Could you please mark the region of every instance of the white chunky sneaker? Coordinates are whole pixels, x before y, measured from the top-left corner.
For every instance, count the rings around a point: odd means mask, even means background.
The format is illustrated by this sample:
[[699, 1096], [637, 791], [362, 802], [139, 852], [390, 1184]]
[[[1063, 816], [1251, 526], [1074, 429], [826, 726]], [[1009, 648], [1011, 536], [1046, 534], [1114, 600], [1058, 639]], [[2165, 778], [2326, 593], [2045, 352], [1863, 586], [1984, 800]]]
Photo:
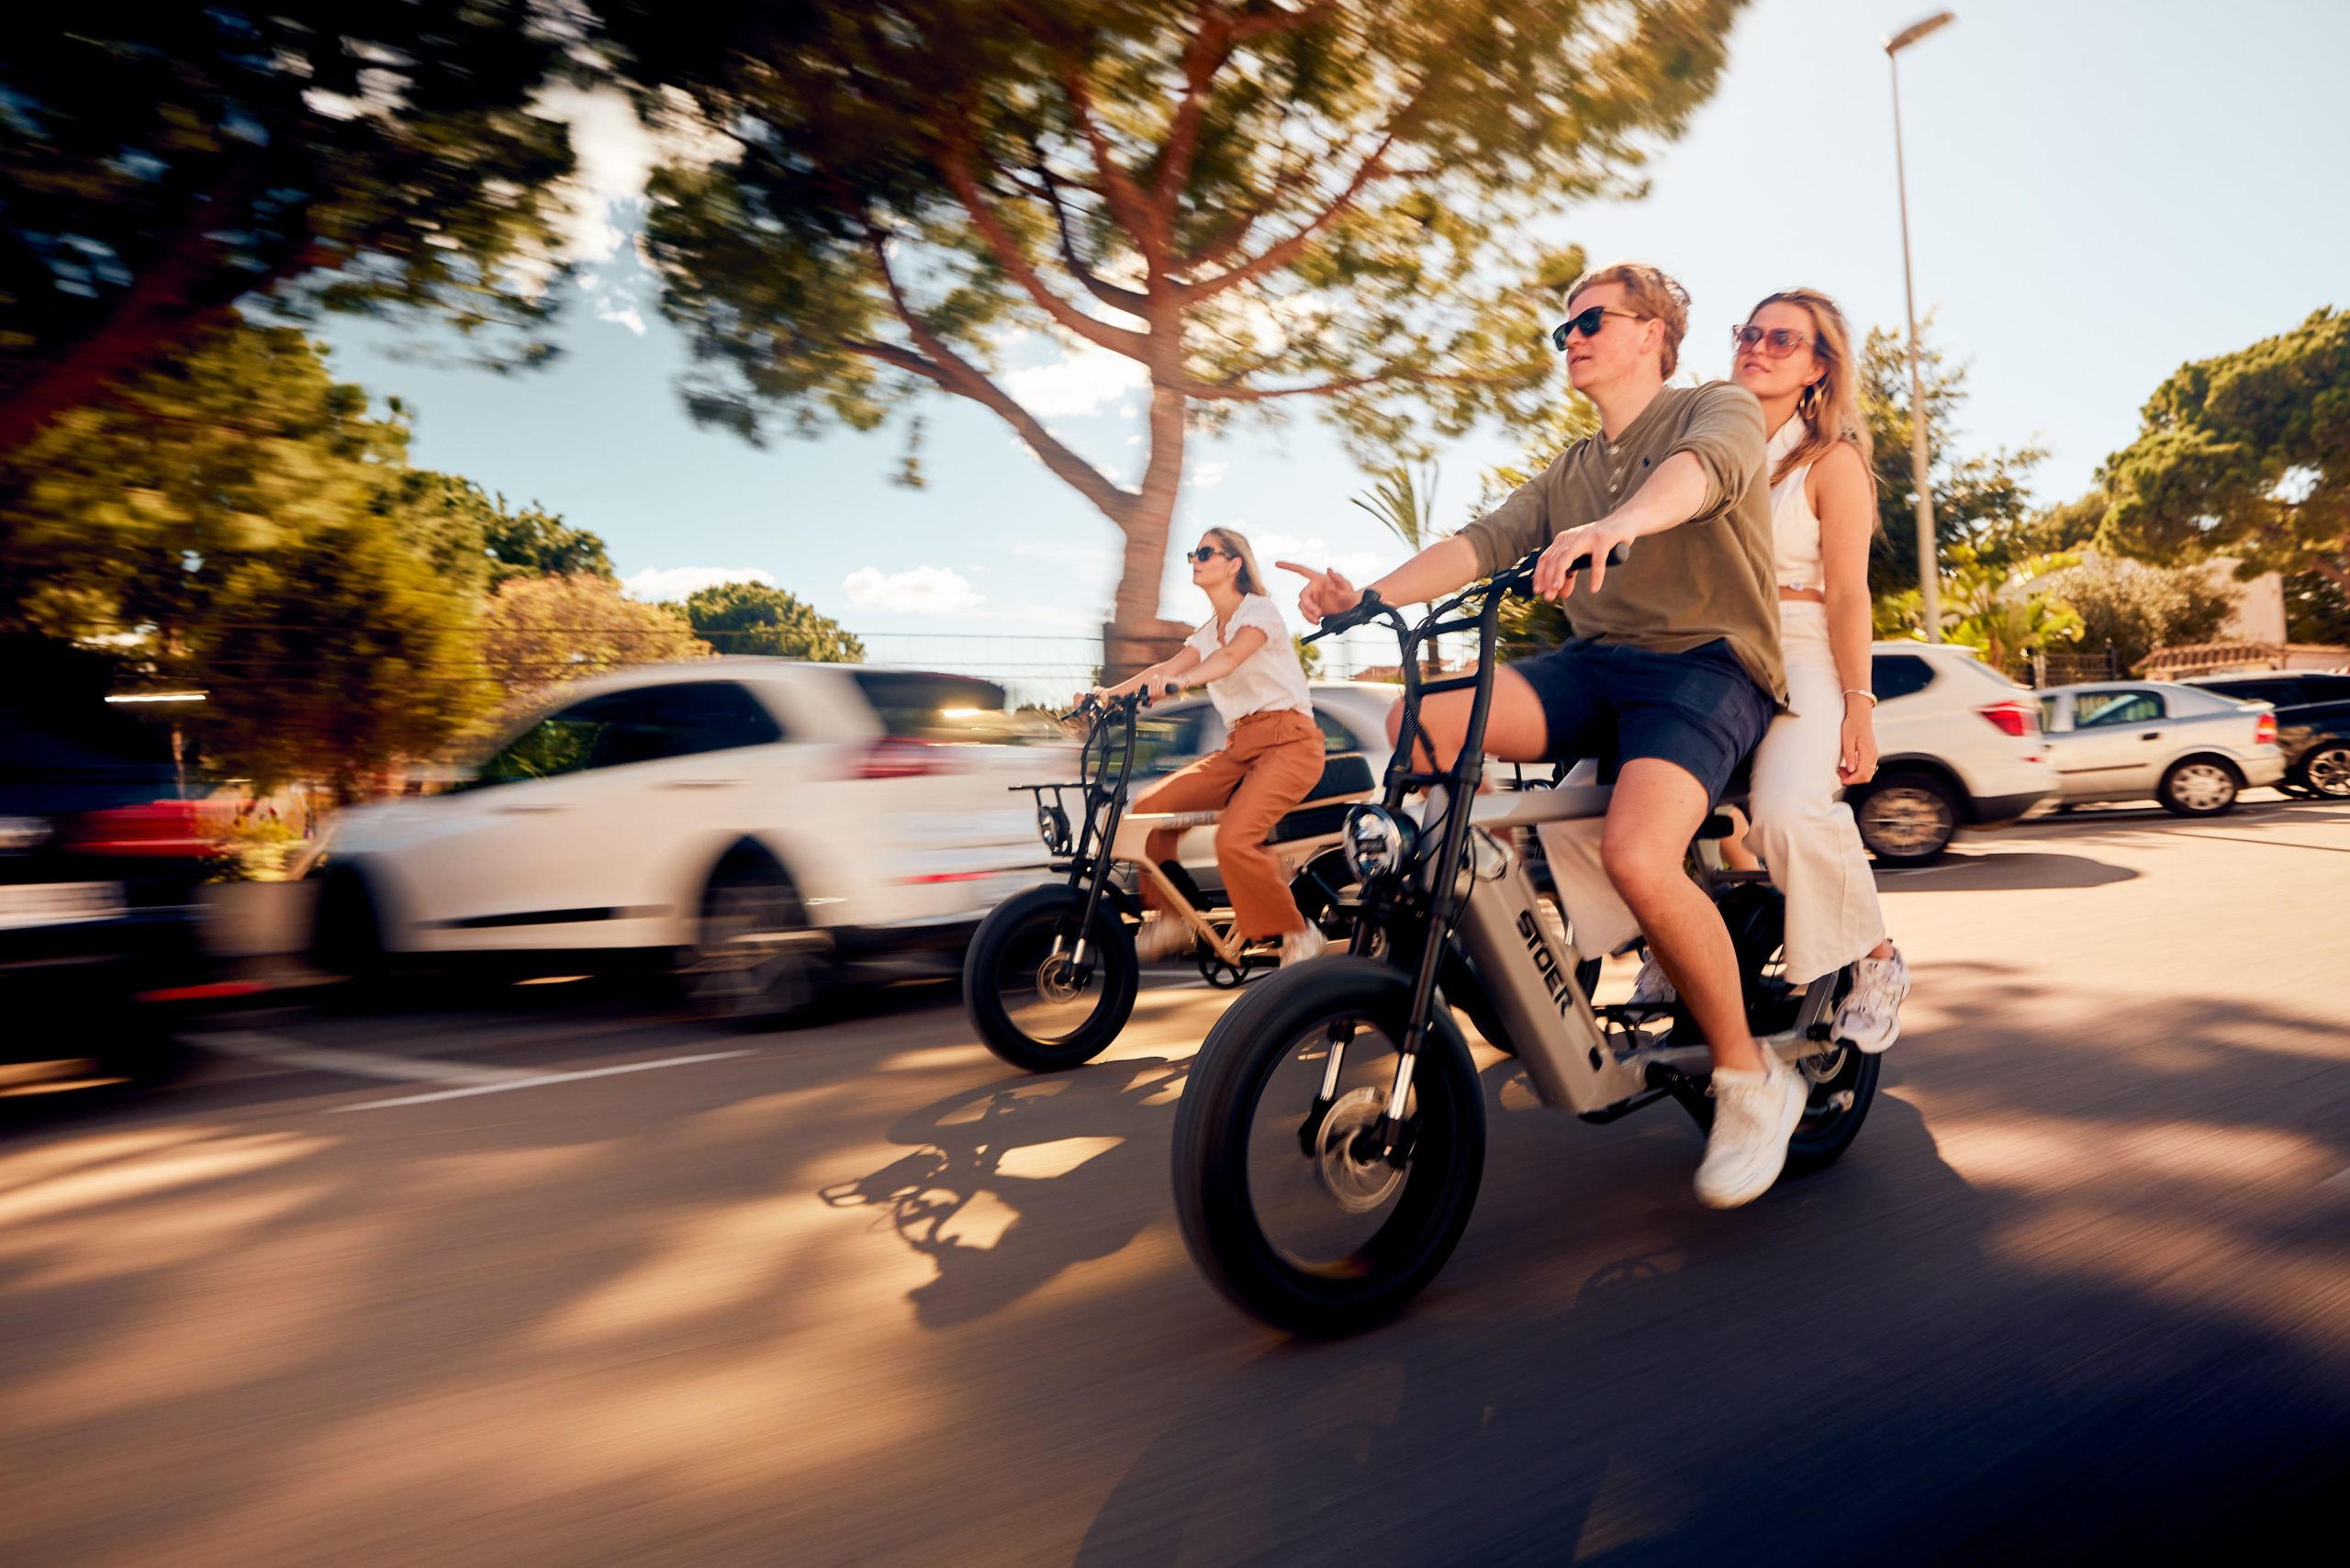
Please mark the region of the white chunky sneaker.
[[1677, 1000], [1677, 994], [1668, 977], [1652, 952], [1646, 952], [1629, 999], [1629, 1004], [1636, 1006], [1669, 1006]]
[[1765, 1070], [1716, 1070], [1711, 1076], [1715, 1114], [1706, 1153], [1695, 1179], [1695, 1194], [1705, 1205], [1722, 1210], [1741, 1205], [1766, 1193], [1783, 1170], [1791, 1136], [1802, 1118], [1810, 1086], [1802, 1073], [1767, 1055]]
[[1154, 963], [1173, 960], [1189, 955], [1196, 946], [1196, 939], [1189, 925], [1180, 916], [1162, 913], [1145, 920], [1136, 935], [1136, 953], [1140, 963]]
[[1281, 943], [1281, 967], [1285, 968], [1306, 961], [1322, 954], [1328, 945], [1319, 927], [1310, 924], [1283, 935]]
[[1835, 1037], [1851, 1043], [1866, 1054], [1882, 1052], [1898, 1038], [1900, 1025], [1899, 1009], [1911, 990], [1910, 975], [1897, 947], [1887, 958], [1863, 958], [1855, 962], [1853, 986], [1839, 1009], [1834, 1026]]

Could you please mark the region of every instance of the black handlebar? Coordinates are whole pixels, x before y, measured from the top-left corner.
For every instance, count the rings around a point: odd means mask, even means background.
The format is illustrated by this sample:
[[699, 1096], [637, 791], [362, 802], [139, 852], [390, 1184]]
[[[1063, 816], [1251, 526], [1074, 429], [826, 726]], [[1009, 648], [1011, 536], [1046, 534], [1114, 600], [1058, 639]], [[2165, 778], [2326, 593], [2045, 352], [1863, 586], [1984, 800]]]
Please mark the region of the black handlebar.
[[[1354, 607], [1321, 620], [1318, 630], [1304, 638], [1307, 644], [1345, 633], [1381, 618], [1389, 621], [1401, 632], [1408, 630], [1404, 617], [1373, 589], [1366, 588]], [[1530, 585], [1535, 569], [1544, 551], [1538, 549], [1463, 596], [1519, 591]], [[1617, 545], [1608, 551], [1606, 566], [1621, 566], [1628, 557], [1627, 546]], [[1571, 577], [1592, 565], [1587, 554], [1576, 557], [1565, 569]]]

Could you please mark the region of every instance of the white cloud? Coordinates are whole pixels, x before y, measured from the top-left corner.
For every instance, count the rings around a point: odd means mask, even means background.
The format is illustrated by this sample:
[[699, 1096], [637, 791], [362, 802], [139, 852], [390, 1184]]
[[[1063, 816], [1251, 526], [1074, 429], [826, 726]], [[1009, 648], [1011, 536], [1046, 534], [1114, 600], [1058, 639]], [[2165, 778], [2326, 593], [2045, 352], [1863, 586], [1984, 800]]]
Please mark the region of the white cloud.
[[1105, 617], [1099, 611], [1090, 614], [1064, 606], [1024, 604], [1007, 619], [1035, 625], [1073, 629], [1090, 633], [1098, 631]]
[[1227, 474], [1230, 465], [1228, 461], [1216, 460], [1201, 463], [1192, 474], [1190, 481], [1194, 487], [1211, 487], [1221, 483]]
[[755, 567], [681, 566], [643, 569], [622, 579], [622, 588], [629, 597], [646, 601], [679, 600], [702, 588], [730, 582], [748, 582], [768, 587], [777, 585], [773, 574]]
[[643, 318], [634, 306], [621, 304], [617, 301], [606, 301], [599, 310], [599, 320], [619, 324], [639, 337], [645, 335], [647, 329]]
[[[735, 147], [731, 138], [705, 129], [647, 130], [626, 98], [616, 90], [558, 87], [541, 94], [533, 106], [539, 114], [566, 123], [576, 161], [575, 173], [565, 185], [571, 207], [563, 225], [562, 257], [589, 263], [612, 257], [628, 237], [612, 220], [612, 207], [643, 201], [650, 171], [658, 163], [690, 165], [711, 162]], [[688, 106], [673, 93], [670, 107], [680, 127], [690, 123]]]
[[1290, 599], [1303, 581], [1291, 574], [1279, 571], [1274, 563], [1278, 560], [1289, 560], [1317, 568], [1334, 568], [1359, 586], [1377, 577], [1400, 559], [1400, 550], [1382, 554], [1375, 552], [1337, 550], [1328, 541], [1317, 536], [1302, 536], [1277, 531], [1258, 532], [1237, 521], [1229, 525], [1248, 537], [1259, 562], [1268, 572], [1291, 588]]
[[903, 613], [948, 615], [971, 612], [985, 599], [963, 576], [950, 568], [926, 566], [887, 576], [870, 566], [851, 573], [842, 585], [853, 605]]
[[1088, 342], [1064, 343], [1062, 356], [1056, 362], [1016, 369], [1004, 375], [1001, 381], [1006, 392], [1040, 420], [1064, 417], [1091, 417], [1123, 407], [1131, 395], [1146, 384], [1146, 371], [1138, 363]]

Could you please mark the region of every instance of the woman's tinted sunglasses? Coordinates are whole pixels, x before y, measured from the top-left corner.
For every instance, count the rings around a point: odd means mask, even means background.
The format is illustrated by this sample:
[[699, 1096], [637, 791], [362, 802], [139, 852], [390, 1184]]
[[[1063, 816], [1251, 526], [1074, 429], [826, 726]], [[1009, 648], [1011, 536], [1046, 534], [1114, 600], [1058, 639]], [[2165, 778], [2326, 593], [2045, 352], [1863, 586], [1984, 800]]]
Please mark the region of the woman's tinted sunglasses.
[[1762, 346], [1771, 358], [1784, 358], [1812, 342], [1809, 336], [1798, 330], [1782, 328], [1766, 330], [1750, 323], [1732, 329], [1733, 353]]
[[1211, 546], [1203, 546], [1186, 553], [1185, 559], [1202, 564], [1221, 556], [1236, 558], [1231, 552], [1220, 551]]

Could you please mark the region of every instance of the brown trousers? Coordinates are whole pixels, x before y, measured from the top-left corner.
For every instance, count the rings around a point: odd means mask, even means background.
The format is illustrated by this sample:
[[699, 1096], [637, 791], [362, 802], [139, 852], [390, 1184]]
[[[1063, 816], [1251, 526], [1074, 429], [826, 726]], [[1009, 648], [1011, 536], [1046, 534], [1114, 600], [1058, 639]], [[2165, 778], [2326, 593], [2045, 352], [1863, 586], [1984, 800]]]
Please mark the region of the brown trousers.
[[[1279, 818], [1305, 800], [1321, 777], [1326, 759], [1322, 734], [1312, 717], [1291, 710], [1248, 714], [1233, 724], [1225, 747], [1184, 767], [1141, 792], [1129, 807], [1135, 813], [1220, 811], [1214, 836], [1216, 857], [1242, 936], [1254, 939], [1281, 935], [1304, 924], [1265, 839]], [[1155, 864], [1173, 857], [1181, 832], [1163, 829], [1148, 834], [1147, 852]], [[1153, 880], [1146, 876], [1141, 883], [1146, 903], [1163, 908], [1164, 901]]]

